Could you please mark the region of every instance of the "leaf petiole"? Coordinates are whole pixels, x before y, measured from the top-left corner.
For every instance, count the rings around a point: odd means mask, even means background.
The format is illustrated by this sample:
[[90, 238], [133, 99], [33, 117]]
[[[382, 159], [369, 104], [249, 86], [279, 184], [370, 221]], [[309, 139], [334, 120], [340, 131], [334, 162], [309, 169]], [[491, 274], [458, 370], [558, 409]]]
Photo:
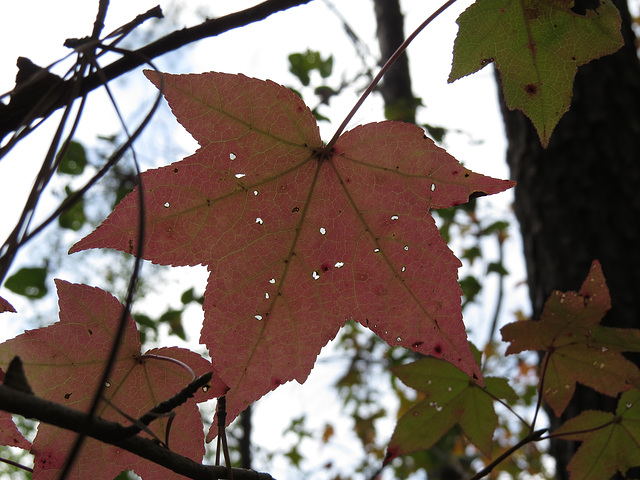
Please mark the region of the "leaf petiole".
[[336, 131], [331, 139], [321, 151], [321, 153], [327, 154], [329, 153], [348, 124], [369, 95], [376, 87], [382, 78], [404, 52], [408, 46], [420, 32], [449, 7], [457, 1], [455, 0], [449, 0], [442, 5], [411, 33], [397, 49], [391, 57], [387, 61], [360, 97], [352, 109], [347, 115]]

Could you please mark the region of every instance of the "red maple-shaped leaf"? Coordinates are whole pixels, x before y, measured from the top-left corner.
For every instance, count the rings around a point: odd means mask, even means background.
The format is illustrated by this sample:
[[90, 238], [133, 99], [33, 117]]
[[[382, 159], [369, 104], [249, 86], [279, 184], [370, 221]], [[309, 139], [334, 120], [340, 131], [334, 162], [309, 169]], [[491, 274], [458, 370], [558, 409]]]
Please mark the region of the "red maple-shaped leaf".
[[[17, 354], [22, 360], [27, 380], [36, 395], [81, 411], [87, 411], [101, 375], [123, 308], [113, 296], [99, 289], [57, 280], [61, 321], [47, 327], [29, 331], [0, 345], [0, 363], [5, 366]], [[119, 412], [137, 419], [158, 404], [179, 392], [193, 379], [189, 367], [197, 376], [212, 371], [212, 364], [194, 352], [175, 347], [150, 350], [141, 356], [138, 330], [129, 316], [124, 337], [113, 372], [104, 392], [105, 401], [98, 409], [98, 416], [127, 425], [132, 423]], [[75, 479], [100, 478], [113, 478], [125, 469], [131, 469], [147, 480], [152, 479], [183, 478], [160, 466], [117, 448], [89, 438], [85, 443], [69, 477]], [[195, 401], [189, 401], [176, 408], [168, 439], [172, 450], [200, 462], [204, 454], [204, 438], [201, 419], [196, 403], [224, 394], [227, 387], [214, 375], [209, 390], [195, 394]], [[34, 455], [34, 479], [56, 479], [77, 434], [55, 427], [41, 424], [31, 450]], [[149, 429], [164, 442], [168, 418], [159, 418], [152, 422]]]
[[0, 313], [7, 312], [11, 312], [15, 313], [16, 311], [14, 307], [6, 300], [2, 297], [0, 297]]
[[512, 354], [527, 350], [547, 350], [542, 364], [546, 366], [542, 395], [558, 417], [563, 413], [574, 393], [577, 381], [607, 395], [614, 396], [634, 386], [640, 386], [640, 370], [620, 353], [627, 351], [640, 351], [640, 330], [605, 327], [600, 325], [602, 318], [611, 307], [610, 297], [600, 263], [594, 260], [589, 274], [579, 292], [554, 292], [547, 301], [539, 321], [521, 321], [505, 325], [501, 330], [503, 340], [511, 343], [505, 353]]
[[[164, 94], [179, 122], [194, 136], [202, 148], [183, 161], [144, 173], [146, 222], [144, 256], [152, 262], [175, 265], [206, 264], [211, 273], [205, 295], [205, 319], [201, 339], [207, 345], [219, 375], [231, 389], [227, 397], [229, 421], [253, 401], [288, 380], [305, 381], [321, 348], [334, 336], [347, 319], [353, 318], [393, 344], [445, 359], [476, 379], [482, 377], [468, 346], [461, 314], [457, 269], [460, 264], [440, 236], [429, 211], [467, 202], [470, 195], [495, 193], [509, 188], [514, 182], [492, 179], [469, 171], [425, 136], [418, 126], [394, 122], [364, 125], [342, 135], [330, 152], [325, 152], [313, 114], [296, 94], [273, 82], [226, 74], [171, 75], [146, 72], [158, 87], [164, 79]], [[97, 230], [74, 246], [71, 252], [104, 246], [132, 253], [137, 247], [139, 217], [137, 192], [130, 194]]]

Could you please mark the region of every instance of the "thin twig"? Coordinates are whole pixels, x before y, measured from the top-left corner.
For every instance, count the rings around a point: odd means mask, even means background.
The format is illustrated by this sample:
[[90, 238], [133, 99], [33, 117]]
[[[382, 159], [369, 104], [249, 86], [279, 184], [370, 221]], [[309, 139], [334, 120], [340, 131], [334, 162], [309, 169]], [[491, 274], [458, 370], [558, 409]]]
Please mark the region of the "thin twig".
[[30, 473], [33, 473], [33, 469], [29, 467], [25, 466], [21, 464], [5, 458], [1, 457], [0, 458], [0, 462], [19, 468], [26, 471]]
[[325, 147], [321, 150], [320, 154], [328, 154], [331, 150], [346, 127], [356, 113], [369, 95], [376, 87], [386, 72], [394, 65], [397, 60], [405, 51], [408, 46], [419, 33], [450, 6], [454, 4], [457, 0], [449, 0], [442, 5], [420, 25], [410, 34], [387, 61], [350, 111], [336, 131], [332, 138]]
[[527, 443], [533, 442], [541, 440], [541, 436], [549, 429], [545, 428], [532, 432], [519, 442], [507, 450], [488, 465], [485, 468], [478, 472], [468, 480], [478, 480], [490, 473], [495, 467]]
[[545, 356], [543, 366], [540, 375], [539, 387], [538, 392], [538, 396], [535, 410], [534, 417], [531, 424], [530, 431], [534, 431], [535, 426], [538, 414], [541, 408], [541, 405], [543, 393], [544, 382], [549, 361], [550, 358], [553, 352], [548, 350]]
[[[213, 37], [225, 32], [260, 21], [275, 13], [308, 3], [313, 0], [267, 0], [253, 7], [221, 17], [207, 20], [196, 26], [175, 31], [135, 51], [136, 55], [127, 56], [113, 62], [102, 69], [106, 78], [110, 81], [146, 63], [145, 59], [153, 59], [205, 38]], [[23, 119], [22, 113], [9, 104], [3, 110], [3, 114], [0, 120], [0, 140], [9, 133], [18, 129]], [[75, 98], [82, 96], [102, 86], [102, 77], [92, 73], [84, 81], [82, 87]], [[53, 99], [52, 104], [48, 106], [46, 114], [50, 114], [64, 105], [58, 99]], [[34, 98], [32, 104], [38, 103], [42, 99]]]

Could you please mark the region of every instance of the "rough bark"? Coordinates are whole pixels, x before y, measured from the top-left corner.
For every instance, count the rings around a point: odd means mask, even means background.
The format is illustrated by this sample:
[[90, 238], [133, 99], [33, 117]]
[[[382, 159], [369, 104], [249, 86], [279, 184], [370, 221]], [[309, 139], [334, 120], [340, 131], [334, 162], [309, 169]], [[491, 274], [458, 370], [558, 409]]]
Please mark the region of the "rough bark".
[[[613, 307], [602, 322], [608, 326], [640, 328], [640, 303], [637, 291], [640, 284], [640, 198], [638, 191], [640, 179], [640, 68], [627, 5], [624, 1], [614, 0], [623, 16], [623, 34], [627, 45], [619, 52], [581, 67], [575, 81], [571, 110], [561, 119], [546, 150], [541, 147], [536, 133], [528, 119], [520, 112], [509, 111], [502, 105], [508, 144], [507, 159], [514, 180], [518, 182], [515, 193], [515, 211], [521, 227], [534, 318], [538, 318], [546, 300], [554, 289], [577, 290], [588, 273], [592, 260], [599, 258], [611, 292]], [[613, 410], [617, 400], [580, 387], [562, 419], [552, 421], [554, 426], [586, 409]], [[557, 478], [567, 479], [566, 466], [578, 445], [565, 442], [553, 442], [550, 449], [557, 462]]]

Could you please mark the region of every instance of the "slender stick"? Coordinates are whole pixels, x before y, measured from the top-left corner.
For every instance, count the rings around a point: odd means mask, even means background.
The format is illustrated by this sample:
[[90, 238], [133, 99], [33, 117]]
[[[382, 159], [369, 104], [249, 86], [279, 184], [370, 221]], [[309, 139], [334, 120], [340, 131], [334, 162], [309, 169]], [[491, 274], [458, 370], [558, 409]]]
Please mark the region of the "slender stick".
[[332, 138], [325, 147], [321, 150], [320, 154], [327, 154], [329, 153], [348, 124], [369, 95], [376, 87], [384, 75], [404, 52], [408, 46], [419, 33], [450, 6], [454, 4], [457, 0], [449, 0], [442, 5], [419, 26], [411, 33], [386, 62], [374, 79], [363, 93], [336, 131]]

